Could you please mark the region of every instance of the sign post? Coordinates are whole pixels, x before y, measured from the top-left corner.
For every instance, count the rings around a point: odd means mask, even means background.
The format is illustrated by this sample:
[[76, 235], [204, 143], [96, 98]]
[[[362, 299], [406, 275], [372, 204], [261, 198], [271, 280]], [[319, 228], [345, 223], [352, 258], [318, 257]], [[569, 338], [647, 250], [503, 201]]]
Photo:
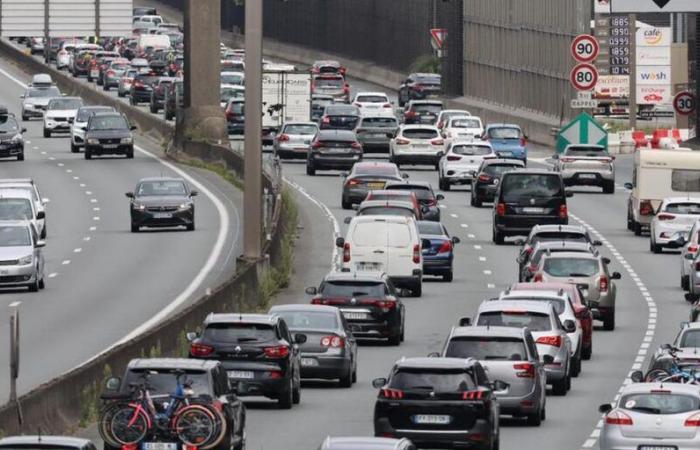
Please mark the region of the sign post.
[[16, 405], [17, 419], [21, 429], [23, 421], [21, 406], [18, 400], [17, 393], [17, 380], [19, 375], [20, 353], [20, 346], [19, 348], [20, 335], [19, 306], [21, 302], [17, 301], [10, 304], [9, 307], [11, 309], [10, 316], [10, 376], [10, 403]]
[[562, 153], [567, 146], [576, 144], [601, 145], [607, 149], [608, 145], [608, 133], [595, 121], [593, 117], [586, 113], [581, 113], [579, 116], [562, 128], [557, 137], [557, 152]]
[[433, 48], [437, 53], [438, 57], [442, 58], [444, 46], [447, 38], [447, 29], [441, 28], [434, 28], [430, 30], [431, 38], [431, 44]]

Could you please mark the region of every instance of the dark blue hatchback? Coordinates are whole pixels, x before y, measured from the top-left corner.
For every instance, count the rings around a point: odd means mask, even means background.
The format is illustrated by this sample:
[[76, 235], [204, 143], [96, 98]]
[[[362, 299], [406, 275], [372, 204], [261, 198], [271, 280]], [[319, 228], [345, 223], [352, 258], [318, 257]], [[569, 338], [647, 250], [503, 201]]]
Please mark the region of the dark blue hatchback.
[[418, 221], [419, 234], [422, 241], [423, 271], [424, 275], [430, 275], [441, 276], [444, 281], [451, 282], [453, 278], [454, 245], [460, 242], [459, 237], [450, 237], [445, 227], [440, 222], [428, 221]]

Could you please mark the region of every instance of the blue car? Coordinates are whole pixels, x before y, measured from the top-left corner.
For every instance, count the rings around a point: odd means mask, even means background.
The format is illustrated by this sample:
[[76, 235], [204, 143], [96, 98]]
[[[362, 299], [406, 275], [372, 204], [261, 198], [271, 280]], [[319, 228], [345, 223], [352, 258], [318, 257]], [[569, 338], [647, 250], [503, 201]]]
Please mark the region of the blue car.
[[488, 124], [485, 129], [484, 135], [484, 139], [489, 142], [499, 158], [509, 158], [518, 159], [524, 162], [527, 160], [527, 138], [523, 133], [520, 127], [514, 124], [504, 124]]
[[446, 229], [442, 223], [433, 221], [418, 221], [419, 235], [422, 241], [423, 271], [423, 275], [428, 275], [441, 276], [444, 281], [451, 282], [453, 278], [454, 245], [460, 242], [459, 237], [450, 237]]

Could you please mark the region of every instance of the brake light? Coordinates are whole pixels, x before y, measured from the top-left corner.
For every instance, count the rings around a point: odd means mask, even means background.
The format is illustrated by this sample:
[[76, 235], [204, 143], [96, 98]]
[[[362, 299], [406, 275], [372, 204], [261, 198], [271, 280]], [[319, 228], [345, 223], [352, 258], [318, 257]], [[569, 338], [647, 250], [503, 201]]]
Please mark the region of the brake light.
[[640, 211], [639, 209], [640, 215], [644, 216], [653, 215], [653, 208], [650, 201], [646, 200], [642, 200], [640, 204]]
[[273, 370], [268, 372], [270, 378], [273, 379], [282, 379], [283, 377], [283, 372], [278, 370]]
[[266, 347], [264, 349], [265, 356], [269, 358], [286, 358], [289, 354], [289, 347], [282, 345], [278, 346]]
[[520, 140], [520, 145], [521, 147], [525, 147], [527, 143], [525, 138], [523, 137], [521, 137]]
[[113, 77], [115, 74], [116, 73], [112, 70], [108, 70], [106, 73], [107, 76], [109, 77]]
[[532, 280], [534, 282], [542, 282], [543, 280], [543, 274], [540, 272], [539, 272], [535, 274]]
[[696, 262], [695, 265], [695, 269], [696, 271], [700, 271], [700, 262]]
[[700, 413], [696, 413], [691, 416], [687, 418], [684, 424], [684, 426], [689, 427], [700, 427]]
[[564, 219], [568, 217], [568, 210], [567, 205], [563, 204], [561, 204], [559, 210], [559, 217]]
[[380, 390], [380, 393], [381, 397], [388, 399], [402, 399], [404, 395], [403, 391], [395, 389], [388, 388], [384, 388]]
[[447, 161], [458, 161], [462, 159], [461, 156], [453, 155], [448, 155], [447, 157]]
[[420, 245], [416, 244], [415, 244], [413, 248], [413, 259], [412, 257], [413, 263], [419, 264], [421, 260], [421, 254]]
[[480, 174], [478, 178], [478, 181], [485, 182], [490, 182], [492, 178], [492, 177], [486, 174]]
[[563, 163], [569, 163], [574, 161], [574, 158], [569, 158], [565, 157], [560, 159], [560, 161]]
[[618, 410], [614, 410], [607, 414], [605, 420], [606, 424], [613, 425], [633, 425], [633, 422], [630, 416]]
[[664, 221], [668, 220], [672, 220], [675, 219], [675, 216], [670, 214], [661, 214], [657, 216], [658, 220]]
[[698, 250], [698, 245], [690, 245], [687, 250], [688, 250], [689, 253], [696, 253]]
[[361, 183], [361, 181], [357, 179], [352, 179], [345, 183], [349, 186], [353, 186], [360, 185]]
[[312, 144], [312, 148], [319, 148], [323, 147], [323, 143], [320, 141], [314, 141]]
[[528, 254], [526, 255], [531, 255], [533, 253], [534, 249], [534, 248], [529, 245], [528, 244], [524, 250], [524, 253]]
[[326, 124], [329, 124], [330, 122], [330, 118], [328, 116], [324, 116], [322, 119], [322, 122]]
[[518, 363], [513, 365], [513, 368], [517, 371], [515, 375], [519, 378], [535, 378], [535, 366], [531, 363]]
[[484, 397], [484, 391], [469, 391], [463, 392], [462, 399], [465, 400], [482, 400]]
[[496, 214], [499, 216], [505, 216], [506, 211], [506, 207], [505, 203], [498, 203], [496, 207]]
[[599, 288], [601, 292], [607, 292], [609, 287], [609, 281], [607, 277], [607, 276], [602, 275], [599, 279]]
[[431, 145], [437, 145], [441, 146], [444, 145], [444, 140], [440, 138], [437, 138], [430, 141]]
[[398, 145], [406, 145], [410, 144], [410, 140], [405, 139], [401, 138], [397, 138], [395, 141], [395, 144]]
[[214, 348], [211, 346], [196, 343], [192, 343], [190, 349], [190, 355], [197, 357], [205, 357], [210, 355], [214, 352]]
[[349, 93], [350, 89], [350, 86], [347, 84], [345, 84], [343, 88], [344, 93]]
[[337, 336], [324, 336], [320, 342], [323, 347], [341, 348], [345, 347], [345, 342], [344, 338]]
[[346, 263], [350, 262], [351, 258], [350, 248], [350, 244], [349, 243], [345, 243], [343, 249], [343, 262]]
[[450, 252], [453, 250], [453, 246], [451, 241], [450, 240], [446, 240], [441, 246], [438, 250], [438, 253], [445, 253]]
[[416, 116], [418, 114], [414, 111], [411, 110], [407, 111], [406, 111], [404, 115], [407, 118], [412, 118]]
[[383, 106], [383, 108], [391, 108], [391, 104], [389, 103], [385, 103]]
[[311, 304], [318, 305], [325, 305], [329, 302], [328, 301], [322, 298], [318, 297], [312, 299]]
[[424, 90], [424, 86], [423, 86], [419, 84], [416, 84], [412, 87], [417, 91], [422, 91]]
[[577, 319], [581, 319], [585, 318], [588, 311], [588, 310], [585, 306], [579, 305], [575, 305], [574, 308], [575, 316]]
[[351, 144], [351, 148], [361, 150], [362, 148], [361, 144], [360, 144], [357, 142], [352, 142]]
[[362, 305], [369, 306], [373, 306], [381, 309], [382, 313], [387, 313], [396, 308], [396, 301], [374, 300], [364, 300], [359, 303]]
[[559, 347], [561, 346], [562, 342], [561, 336], [557, 335], [558, 336], [545, 336], [539, 337], [536, 341], [537, 344], [550, 345], [550, 346]]
[[278, 141], [281, 142], [286, 142], [290, 140], [289, 136], [285, 134], [281, 134], [280, 136], [279, 134]]

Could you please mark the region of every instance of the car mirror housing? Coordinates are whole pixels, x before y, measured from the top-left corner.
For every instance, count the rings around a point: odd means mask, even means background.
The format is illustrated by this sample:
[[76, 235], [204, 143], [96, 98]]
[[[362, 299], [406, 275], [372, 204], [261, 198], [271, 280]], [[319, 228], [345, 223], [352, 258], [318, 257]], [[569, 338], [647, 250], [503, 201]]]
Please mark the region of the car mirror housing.
[[636, 370], [638, 371], [635, 371], [630, 374], [630, 378], [633, 382], [638, 383], [643, 382], [644, 380], [644, 375], [642, 371]]
[[616, 280], [620, 280], [622, 277], [620, 273], [618, 272], [613, 272], [612, 276], [611, 274], [611, 279]]
[[461, 241], [462, 240], [458, 237], [454, 236], [452, 238], [452, 243], [455, 244], [459, 244]]
[[190, 197], [194, 197], [199, 195], [199, 192], [195, 190], [192, 190], [190, 193]]
[[190, 342], [194, 341], [198, 336], [196, 332], [189, 332], [187, 333], [186, 334], [186, 339]]
[[125, 195], [128, 198], [134, 198], [134, 193], [132, 192], [126, 192]]
[[46, 246], [46, 241], [42, 240], [38, 240], [35, 244], [35, 247], [38, 248], [42, 248]]
[[611, 263], [611, 262], [610, 258], [606, 257], [603, 257], [602, 260], [603, 263], [606, 264], [606, 265]]
[[470, 326], [471, 326], [471, 318], [467, 317], [462, 317], [464, 318], [460, 318], [459, 322], [459, 326], [463, 327]]
[[336, 246], [337, 247], [341, 248], [343, 247], [345, 243], [345, 239], [341, 237], [337, 237], [335, 242]]
[[576, 331], [576, 325], [574, 321], [572, 320], [565, 320], [563, 326], [564, 324], [564, 328], [567, 333], [572, 333]]
[[387, 381], [387, 379], [385, 378], [377, 378], [372, 381], [372, 386], [377, 389], [379, 389], [386, 385]]
[[436, 198], [436, 200], [440, 201], [445, 199], [444, 195], [442, 194], [437, 194], [435, 198]]
[[37, 220], [40, 220], [45, 219], [45, 212], [43, 211], [38, 211], [36, 217]]
[[308, 295], [315, 295], [318, 293], [318, 289], [315, 287], [308, 287], [305, 289], [305, 293]]
[[427, 357], [432, 358], [439, 358], [440, 356], [441, 355], [437, 352], [432, 352], [428, 354]]
[[542, 360], [543, 363], [547, 365], [553, 364], [554, 362], [554, 357], [550, 355], [543, 355]]
[[629, 183], [624, 183], [624, 188], [629, 190], [633, 190], [633, 184], [628, 182]]
[[294, 335], [294, 342], [297, 344], [304, 344], [306, 341], [307, 343], [307, 336], [308, 335], [299, 333]]
[[606, 414], [612, 411], [613, 407], [611, 404], [607, 403], [599, 406], [598, 411], [602, 414]]
[[121, 379], [118, 377], [111, 377], [106, 380], [105, 384], [105, 388], [106, 390], [114, 392], [119, 390], [121, 383]]

